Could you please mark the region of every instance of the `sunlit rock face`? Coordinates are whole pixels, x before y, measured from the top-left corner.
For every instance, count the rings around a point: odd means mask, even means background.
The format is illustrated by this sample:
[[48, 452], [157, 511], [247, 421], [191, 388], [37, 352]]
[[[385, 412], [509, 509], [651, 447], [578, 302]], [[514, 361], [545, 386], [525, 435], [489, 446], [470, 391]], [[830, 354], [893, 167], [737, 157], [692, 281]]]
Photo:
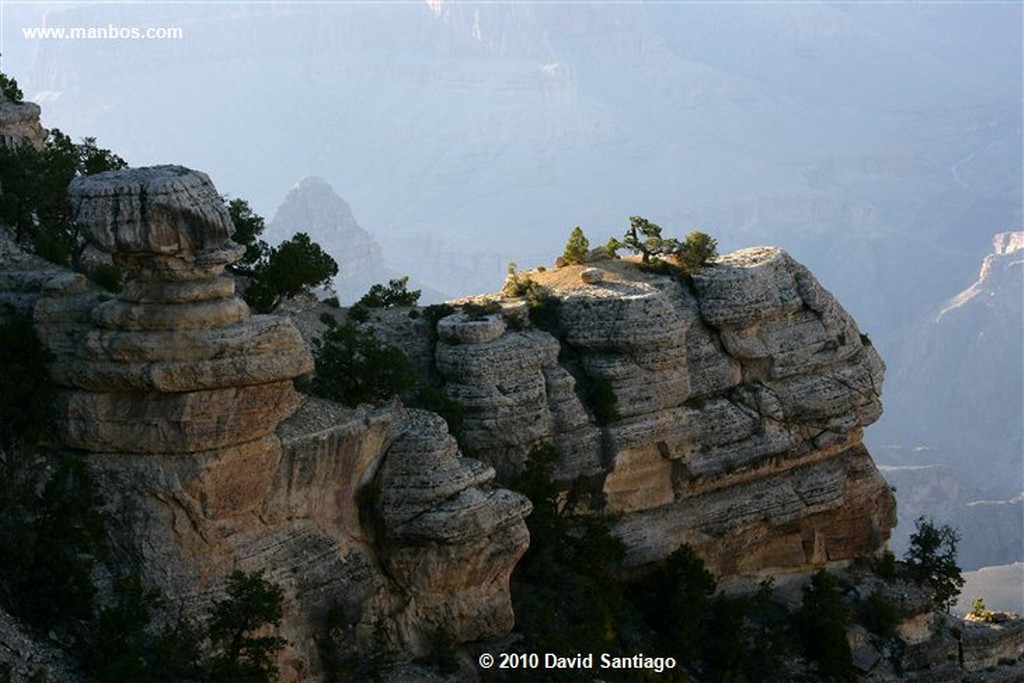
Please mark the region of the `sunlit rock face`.
[[[557, 444], [564, 454], [555, 471], [563, 481], [584, 477], [600, 481], [600, 493], [592, 499], [592, 513], [613, 515], [615, 531], [629, 548], [628, 562], [642, 564], [664, 558], [683, 543], [693, 545], [719, 577], [751, 577], [802, 571], [863, 556], [883, 548], [896, 516], [891, 493], [861, 442], [862, 429], [879, 418], [884, 364], [848, 314], [805, 268], [777, 248], [753, 248], [727, 255], [689, 279], [653, 274], [626, 260], [589, 264], [605, 272], [589, 285], [577, 266], [530, 274], [552, 296], [545, 305], [555, 321], [545, 325], [552, 333], [519, 324], [478, 335], [482, 323], [459, 314], [442, 320], [438, 328], [437, 367], [447, 380], [445, 390], [466, 408], [465, 435], [475, 454], [507, 473], [521, 468], [532, 447], [544, 442]], [[616, 399], [613, 419], [597, 419], [590, 387], [609, 386]]]
[[[293, 325], [267, 316], [252, 316], [244, 302], [235, 296], [233, 280], [222, 272], [242, 255], [242, 248], [229, 240], [234, 228], [214, 186], [205, 175], [175, 165], [109, 172], [75, 179], [68, 191], [75, 221], [93, 245], [106, 252], [127, 272], [128, 281], [119, 297], [92, 307], [90, 329], [82, 330], [79, 353], [59, 359], [54, 379], [68, 390], [60, 392], [57, 440], [64, 446], [100, 452], [153, 453], [194, 452], [235, 445], [266, 436], [300, 404], [291, 379], [312, 369], [312, 359]], [[63, 314], [59, 306], [46, 313], [55, 320]]]
[[233, 228], [218, 192], [205, 174], [173, 166], [114, 171], [75, 180], [69, 191], [71, 207], [85, 236], [127, 272], [128, 281], [119, 296], [103, 293], [78, 276], [22, 252], [9, 240], [0, 241], [0, 301], [32, 317], [54, 359], [51, 372], [59, 390], [51, 447], [86, 452], [111, 517], [112, 563], [158, 588], [188, 615], [205, 614], [231, 570], [261, 571], [286, 593], [281, 634], [290, 642], [277, 661], [284, 681], [323, 679], [321, 653], [330, 612], [354, 652], [371, 652], [383, 636], [403, 657], [422, 654], [437, 631], [465, 641], [506, 635], [514, 622], [507, 580], [529, 542], [524, 519], [532, 507], [523, 496], [493, 487], [494, 469], [461, 454], [441, 419], [394, 404], [353, 410], [329, 402], [301, 398], [291, 379], [312, 369], [311, 355], [291, 321], [272, 315], [251, 315], [224, 269], [242, 254], [230, 238]]

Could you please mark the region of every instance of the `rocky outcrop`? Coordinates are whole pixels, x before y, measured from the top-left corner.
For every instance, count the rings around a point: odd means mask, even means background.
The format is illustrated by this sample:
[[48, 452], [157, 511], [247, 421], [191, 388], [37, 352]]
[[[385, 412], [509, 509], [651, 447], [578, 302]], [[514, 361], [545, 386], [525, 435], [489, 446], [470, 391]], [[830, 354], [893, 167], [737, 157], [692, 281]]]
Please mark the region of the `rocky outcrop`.
[[[896, 518], [892, 495], [861, 443], [862, 429], [880, 417], [883, 363], [850, 317], [808, 271], [779, 249], [755, 248], [728, 255], [687, 281], [646, 272], [630, 260], [590, 264], [604, 272], [593, 284], [582, 283], [578, 266], [528, 274], [545, 291], [540, 318], [547, 331], [524, 325], [513, 306], [507, 306], [508, 329], [497, 319], [482, 322], [460, 314], [440, 321], [436, 359], [448, 395], [465, 406], [465, 438], [475, 453], [506, 473], [520, 468], [531, 448], [546, 441], [558, 445], [564, 454], [556, 470], [560, 479], [595, 478], [601, 486], [591, 511], [613, 516], [615, 531], [625, 542], [634, 565], [662, 559], [684, 542], [695, 547], [718, 577], [752, 577], [791, 572], [847, 561], [882, 549]], [[612, 419], [598, 403], [615, 396]]]
[[27, 144], [38, 150], [42, 149], [47, 132], [42, 128], [40, 121], [41, 108], [33, 102], [13, 102], [0, 95], [0, 145], [12, 149], [22, 144]]
[[440, 419], [395, 405], [351, 410], [328, 402], [302, 399], [291, 380], [312, 368], [310, 353], [290, 321], [272, 316], [254, 316], [234, 293], [234, 283], [222, 271], [242, 253], [230, 240], [232, 226], [218, 193], [204, 174], [173, 166], [115, 171], [75, 180], [70, 189], [71, 204], [81, 231], [128, 273], [128, 282], [117, 298], [100, 292], [81, 278], [20, 253], [12, 243], [0, 242], [0, 281], [12, 306], [31, 315], [54, 358], [52, 375], [59, 388], [51, 448], [86, 451], [110, 513], [115, 570], [135, 572], [192, 616], [203, 613], [222, 588], [224, 577], [233, 570], [260, 571], [285, 590], [285, 610], [280, 632], [290, 643], [278, 662], [285, 682], [323, 678], [322, 657], [328, 622], [344, 629], [346, 646], [362, 655], [387, 646], [408, 657], [423, 652], [438, 631], [465, 641], [504, 635], [513, 623], [507, 578], [529, 542], [523, 520], [531, 505], [523, 496], [491, 487], [494, 469], [462, 456]]
[[385, 281], [392, 277], [385, 268], [380, 245], [356, 220], [350, 207], [325, 180], [317, 177], [307, 177], [292, 187], [267, 227], [280, 239], [287, 239], [297, 232], [306, 232], [338, 262], [339, 272], [333, 283], [340, 298], [347, 301], [358, 299], [374, 283]]
[[[268, 436], [300, 403], [290, 380], [312, 368], [312, 359], [296, 330], [287, 322], [265, 316], [251, 316], [246, 304], [234, 295], [234, 280], [222, 274], [225, 267], [242, 256], [242, 248], [230, 241], [233, 225], [210, 180], [203, 174], [172, 166], [110, 172], [76, 179], [68, 190], [76, 222], [89, 240], [126, 271], [128, 280], [120, 296], [90, 308], [90, 325], [82, 325], [75, 350], [58, 354], [53, 380], [65, 388], [58, 397], [57, 441], [64, 446], [98, 452], [129, 453], [188, 453], [233, 446]], [[64, 301], [37, 307], [37, 319], [61, 324], [65, 319]]]

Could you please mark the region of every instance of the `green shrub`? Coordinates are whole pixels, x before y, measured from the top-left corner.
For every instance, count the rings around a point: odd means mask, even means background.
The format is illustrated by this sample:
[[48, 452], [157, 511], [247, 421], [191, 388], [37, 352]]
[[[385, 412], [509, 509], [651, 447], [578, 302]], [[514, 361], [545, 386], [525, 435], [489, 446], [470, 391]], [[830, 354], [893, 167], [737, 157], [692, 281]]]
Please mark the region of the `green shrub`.
[[398, 307], [409, 307], [417, 304], [421, 295], [421, 290], [408, 290], [409, 275], [390, 280], [387, 286], [378, 283], [373, 285], [350, 309], [349, 316], [357, 322], [363, 322], [369, 318], [369, 309], [384, 309]]
[[449, 432], [459, 443], [464, 453], [468, 452], [464, 443], [464, 411], [462, 406], [456, 401], [448, 397], [441, 388], [430, 386], [424, 386], [419, 389], [412, 401], [413, 406], [434, 412], [442, 417], [447, 423]]
[[[630, 226], [626, 231], [621, 242], [616, 241], [616, 245], [629, 249], [642, 255], [642, 262], [646, 264], [651, 262], [652, 257], [677, 253], [680, 248], [680, 243], [676, 240], [661, 237], [662, 228], [646, 219], [639, 216], [630, 216]], [[608, 249], [613, 253], [615, 249]]]
[[506, 278], [501, 291], [502, 296], [509, 298], [521, 297], [526, 295], [529, 290], [532, 283], [531, 279], [527, 276], [520, 276], [515, 263], [508, 263]]
[[232, 272], [243, 275], [254, 276], [260, 263], [267, 259], [270, 249], [268, 244], [260, 238], [265, 229], [265, 221], [263, 217], [253, 212], [247, 201], [240, 198], [235, 198], [227, 202], [228, 212], [234, 226], [232, 240], [246, 249], [242, 258], [229, 267]]
[[894, 555], [890, 550], [886, 550], [880, 555], [872, 560], [872, 571], [879, 577], [886, 580], [891, 580], [896, 577], [897, 569], [896, 560]]
[[710, 263], [717, 255], [717, 241], [707, 234], [699, 231], [692, 231], [686, 237], [675, 254], [675, 258], [684, 271], [689, 274], [695, 273]]
[[882, 590], [876, 588], [863, 603], [859, 609], [859, 620], [869, 631], [881, 637], [892, 638], [896, 636], [896, 628], [899, 622], [898, 611], [895, 604], [887, 598]]
[[849, 611], [843, 603], [838, 579], [824, 570], [820, 570], [812, 576], [811, 583], [803, 588], [803, 602], [796, 616], [799, 636], [806, 656], [817, 664], [821, 673], [830, 680], [844, 682], [856, 680], [852, 664], [852, 653], [846, 637], [846, 628], [850, 620]]
[[94, 282], [108, 291], [114, 293], [122, 292], [124, 280], [124, 274], [116, 265], [105, 263], [97, 263], [88, 269], [87, 276]]
[[590, 248], [589, 241], [585, 236], [581, 228], [577, 225], [572, 231], [564, 249], [563, 258], [567, 264], [581, 264], [585, 262]]
[[338, 272], [337, 262], [304, 233], [297, 233], [292, 238], [269, 250], [265, 258], [252, 267], [252, 278], [243, 294], [244, 299], [256, 312], [265, 313], [272, 311], [286, 298], [309, 292], [315, 287], [327, 285]]
[[77, 144], [55, 127], [48, 132], [41, 151], [25, 143], [12, 149], [0, 145], [0, 185], [3, 189], [0, 199], [0, 221], [11, 229], [20, 244], [30, 246], [43, 258], [61, 265], [80, 266], [79, 259], [85, 243], [71, 215], [66, 196], [68, 185], [74, 177], [125, 167], [125, 161], [108, 150], [99, 148], [94, 138], [84, 138]]
[[599, 426], [605, 426], [619, 420], [619, 415], [617, 407], [618, 399], [611, 382], [607, 378], [590, 379], [584, 383], [584, 403], [590, 407], [594, 415], [595, 421]]
[[646, 620], [658, 635], [661, 651], [667, 653], [677, 653], [691, 663], [701, 659], [702, 643], [712, 610], [712, 598], [717, 587], [713, 576], [707, 571], [703, 562], [688, 545], [682, 545], [675, 551], [649, 576], [642, 583], [635, 597]]
[[350, 320], [327, 330], [320, 339], [313, 340], [315, 374], [309, 387], [313, 394], [351, 406], [384, 400], [401, 393], [412, 387], [415, 382], [415, 370], [406, 355], [399, 348], [381, 343], [372, 330], [359, 328]]
[[175, 683], [199, 678], [199, 633], [189, 625], [180, 621], [157, 630], [153, 625], [155, 613], [166, 606], [164, 598], [157, 589], [145, 589], [137, 576], [120, 578], [115, 585], [115, 601], [100, 613], [91, 631], [83, 657], [88, 683], [120, 683], [124, 681], [145, 681], [155, 683]]
[[956, 561], [957, 547], [960, 537], [960, 533], [949, 525], [936, 526], [932, 520], [920, 517], [915, 521], [916, 531], [910, 536], [910, 545], [903, 558], [911, 577], [918, 585], [925, 586], [931, 590], [935, 607], [948, 613], [956, 601], [965, 582], [960, 568]]
[[[636, 621], [635, 609], [627, 602], [619, 575], [625, 552], [623, 544], [611, 534], [609, 522], [603, 518], [576, 514], [576, 501], [583, 491], [569, 491], [568, 500], [563, 501], [561, 489], [552, 479], [552, 468], [559, 455], [555, 447], [545, 445], [532, 449], [523, 471], [511, 487], [527, 495], [534, 504], [534, 510], [526, 521], [532, 539], [528, 550], [513, 572], [511, 588], [517, 630], [525, 636], [516, 647], [525, 652], [626, 652], [629, 647], [628, 635]], [[591, 672], [571, 672], [557, 680], [591, 681]]]
[[246, 573], [237, 570], [228, 577], [227, 597], [213, 604], [208, 632], [216, 654], [210, 659], [204, 679], [210, 683], [262, 683], [275, 680], [278, 672], [274, 662], [276, 655], [288, 643], [283, 638], [266, 634], [266, 628], [279, 626], [282, 619], [283, 592], [281, 588], [263, 578], [262, 573]]
[[0, 454], [0, 603], [32, 627], [44, 631], [91, 619], [95, 592], [91, 575], [96, 558], [105, 554], [106, 546], [103, 531], [105, 519], [100, 507], [102, 503], [91, 474], [83, 460], [72, 456], [62, 457], [47, 478], [42, 462], [26, 449], [15, 447]]
[[16, 80], [0, 72], [0, 93], [8, 100], [14, 103], [21, 103], [23, 100], [23, 93], [19, 87]]
[[496, 314], [502, 312], [502, 307], [500, 302], [495, 300], [487, 300], [481, 303], [468, 302], [460, 306], [461, 312], [467, 317], [471, 319], [479, 319], [487, 316]]
[[49, 364], [54, 358], [41, 341], [29, 317], [19, 314], [10, 316], [0, 324], [0, 348], [3, 352], [0, 356], [0, 450], [11, 450], [16, 444], [34, 445], [48, 427], [52, 419], [53, 388], [49, 380]]

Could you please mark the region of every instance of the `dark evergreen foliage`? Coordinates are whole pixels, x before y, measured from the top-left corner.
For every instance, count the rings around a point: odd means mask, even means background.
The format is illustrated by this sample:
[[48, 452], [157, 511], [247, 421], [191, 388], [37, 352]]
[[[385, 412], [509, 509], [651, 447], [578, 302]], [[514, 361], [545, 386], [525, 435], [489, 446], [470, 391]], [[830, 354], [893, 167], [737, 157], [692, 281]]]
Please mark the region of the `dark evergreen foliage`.
[[840, 584], [836, 577], [824, 570], [820, 570], [812, 576], [811, 583], [803, 588], [803, 603], [797, 615], [798, 633], [806, 656], [817, 664], [822, 675], [831, 681], [845, 682], [856, 680], [852, 662], [852, 653], [846, 637], [846, 628], [850, 620], [850, 612], [843, 602]]
[[264, 626], [280, 626], [282, 617], [283, 593], [282, 589], [263, 578], [262, 573], [247, 573], [236, 571], [229, 575], [226, 598], [215, 602], [212, 609], [209, 636], [217, 652], [207, 666], [205, 680], [211, 683], [262, 683], [276, 679], [277, 673], [273, 658], [288, 643], [282, 637], [265, 634]]
[[23, 101], [23, 93], [18, 85], [17, 81], [13, 78], [1, 72], [0, 73], [0, 93], [8, 100], [14, 103], [19, 103]]
[[40, 256], [60, 265], [70, 265], [77, 268], [84, 243], [73, 220], [66, 198], [68, 185], [74, 177], [126, 167], [125, 161], [108, 150], [97, 147], [95, 138], [84, 138], [78, 145], [58, 129], [50, 129], [42, 151], [25, 144], [12, 149], [0, 145], [0, 185], [3, 189], [0, 199], [0, 221], [11, 229], [20, 243], [33, 248]]
[[910, 538], [910, 545], [904, 557], [911, 578], [919, 585], [926, 586], [931, 590], [936, 608], [948, 612], [956, 601], [965, 582], [956, 558], [960, 533], [949, 525], [936, 526], [932, 520], [921, 517], [915, 521], [916, 531]]
[[563, 254], [563, 259], [570, 264], [579, 264], [584, 263], [589, 251], [589, 241], [579, 226], [576, 226], [571, 233], [566, 244]]
[[404, 353], [396, 347], [381, 343], [371, 329], [359, 328], [353, 321], [346, 321], [327, 330], [320, 339], [314, 340], [313, 347], [315, 374], [310, 384], [310, 391], [316, 395], [351, 406], [388, 399], [411, 388], [415, 382], [415, 373], [412, 364]]
[[338, 271], [338, 263], [305, 233], [297, 233], [292, 238], [269, 250], [265, 256], [252, 267], [252, 279], [244, 291], [244, 299], [256, 312], [265, 313], [272, 311], [286, 298], [309, 292], [315, 287], [326, 286]]

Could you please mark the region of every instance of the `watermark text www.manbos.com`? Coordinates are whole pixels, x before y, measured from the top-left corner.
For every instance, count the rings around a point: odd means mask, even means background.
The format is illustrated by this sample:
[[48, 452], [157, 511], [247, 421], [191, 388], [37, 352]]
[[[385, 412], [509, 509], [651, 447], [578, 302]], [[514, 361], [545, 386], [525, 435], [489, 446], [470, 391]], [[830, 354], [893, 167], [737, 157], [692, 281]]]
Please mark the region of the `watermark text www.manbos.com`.
[[28, 40], [93, 40], [97, 41], [140, 40], [182, 40], [184, 36], [184, 29], [180, 27], [156, 27], [122, 26], [109, 24], [105, 26], [75, 27], [25, 27], [21, 29], [24, 38]]

